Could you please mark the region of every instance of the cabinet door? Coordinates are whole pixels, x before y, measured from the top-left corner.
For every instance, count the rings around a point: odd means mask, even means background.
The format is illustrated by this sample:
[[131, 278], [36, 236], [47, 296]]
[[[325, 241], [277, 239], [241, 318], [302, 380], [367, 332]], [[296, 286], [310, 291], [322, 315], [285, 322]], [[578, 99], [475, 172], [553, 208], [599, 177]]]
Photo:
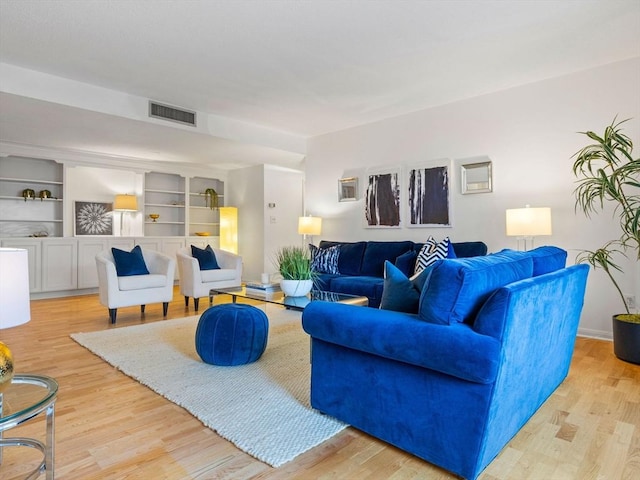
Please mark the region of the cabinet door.
[[107, 240], [98, 238], [83, 238], [78, 240], [78, 288], [98, 288], [98, 280], [95, 256], [100, 252], [107, 249]]
[[42, 245], [42, 291], [49, 291], [72, 290], [77, 289], [77, 239], [46, 239]]
[[[162, 241], [162, 253], [163, 253], [177, 260], [177, 251], [185, 246], [185, 242], [184, 238], [164, 238]], [[178, 270], [176, 265], [174, 280], [179, 278]]]
[[42, 291], [41, 273], [42, 255], [42, 240], [36, 239], [6, 239], [2, 241], [2, 247], [26, 249], [28, 253], [29, 279], [30, 292], [33, 293]]

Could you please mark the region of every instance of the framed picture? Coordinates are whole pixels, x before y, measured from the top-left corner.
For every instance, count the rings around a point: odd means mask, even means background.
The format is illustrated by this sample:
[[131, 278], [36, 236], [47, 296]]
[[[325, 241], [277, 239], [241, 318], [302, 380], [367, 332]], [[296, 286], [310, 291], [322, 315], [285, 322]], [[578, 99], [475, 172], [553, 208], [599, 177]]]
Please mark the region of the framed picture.
[[479, 157], [472, 161], [468, 161], [474, 159], [468, 159], [460, 164], [461, 184], [461, 194], [471, 194], [492, 192], [492, 162], [486, 157]]
[[368, 172], [368, 182], [365, 197], [364, 211], [365, 215], [366, 227], [371, 228], [399, 228], [401, 225], [400, 204], [400, 198], [401, 190], [400, 186], [401, 174], [400, 168], [387, 170], [373, 171]]
[[450, 185], [451, 163], [450, 159], [442, 159], [412, 167], [408, 167], [406, 188], [407, 196], [407, 226], [412, 227], [452, 227], [451, 210], [451, 190]]
[[338, 180], [338, 197], [340, 202], [351, 201], [356, 201], [358, 198], [358, 177], [347, 177]]
[[74, 236], [109, 236], [113, 235], [113, 204], [100, 202], [74, 201]]

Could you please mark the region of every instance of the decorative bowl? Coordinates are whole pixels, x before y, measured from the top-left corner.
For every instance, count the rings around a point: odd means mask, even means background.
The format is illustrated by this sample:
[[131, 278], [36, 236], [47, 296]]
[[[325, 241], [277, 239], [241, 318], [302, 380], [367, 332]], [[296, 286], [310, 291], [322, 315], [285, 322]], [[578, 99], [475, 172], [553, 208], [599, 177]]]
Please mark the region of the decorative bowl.
[[152, 220], [155, 223], [160, 216], [161, 215], [154, 213], [150, 214], [149, 215], [149, 216]]
[[210, 236], [210, 232], [195, 232], [195, 235], [200, 236]]

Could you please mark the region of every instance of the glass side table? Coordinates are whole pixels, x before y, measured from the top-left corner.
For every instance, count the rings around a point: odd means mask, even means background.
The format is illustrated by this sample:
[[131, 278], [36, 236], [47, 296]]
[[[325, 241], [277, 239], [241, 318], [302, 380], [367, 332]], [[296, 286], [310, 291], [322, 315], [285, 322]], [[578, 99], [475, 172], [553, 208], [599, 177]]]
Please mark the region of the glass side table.
[[[58, 389], [58, 383], [52, 378], [40, 375], [22, 374], [16, 374], [10, 385], [0, 396], [0, 466], [2, 462], [2, 450], [6, 447], [32, 447], [43, 453], [43, 460], [25, 479], [36, 479], [42, 472], [46, 472], [46, 480], [54, 480], [54, 421], [55, 405]], [[4, 432], [36, 417], [43, 412], [46, 416], [46, 433], [44, 442], [36, 439], [20, 437], [7, 438], [2, 436]]]

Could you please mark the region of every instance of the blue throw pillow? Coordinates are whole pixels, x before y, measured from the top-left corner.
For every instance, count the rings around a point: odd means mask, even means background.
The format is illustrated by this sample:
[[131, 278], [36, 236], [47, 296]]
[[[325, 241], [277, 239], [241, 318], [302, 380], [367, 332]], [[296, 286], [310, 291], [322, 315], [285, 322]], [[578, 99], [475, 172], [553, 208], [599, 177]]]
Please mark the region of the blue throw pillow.
[[191, 245], [192, 256], [198, 260], [200, 270], [206, 270], [221, 269], [216, 260], [215, 254], [210, 245], [207, 245], [206, 249], [201, 249], [193, 245]]
[[111, 248], [114, 259], [117, 275], [118, 276], [124, 276], [143, 275], [150, 274], [146, 266], [140, 245], [134, 247], [131, 252], [124, 251], [116, 248]]
[[327, 248], [319, 248], [311, 244], [309, 246], [311, 254], [311, 270], [317, 273], [339, 274], [338, 263], [340, 251], [340, 247], [337, 245]]
[[394, 264], [404, 275], [408, 276], [414, 272], [415, 265], [417, 254], [414, 250], [410, 250], [397, 257]]
[[390, 310], [409, 313], [417, 313], [421, 291], [423, 286], [427, 280], [431, 270], [431, 267], [426, 268], [410, 279], [399, 269], [390, 262], [385, 260], [384, 269], [384, 284], [381, 302], [379, 308], [385, 310]]

